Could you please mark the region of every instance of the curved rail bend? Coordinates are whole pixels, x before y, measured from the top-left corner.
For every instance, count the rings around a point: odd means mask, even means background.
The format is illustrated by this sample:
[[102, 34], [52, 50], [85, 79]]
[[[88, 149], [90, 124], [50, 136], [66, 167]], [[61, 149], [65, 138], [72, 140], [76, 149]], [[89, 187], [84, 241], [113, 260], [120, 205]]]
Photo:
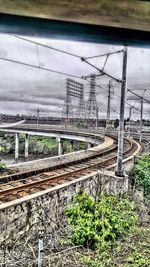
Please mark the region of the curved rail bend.
[[[88, 174], [98, 169], [105, 168], [115, 163], [117, 158], [116, 154], [117, 150], [117, 137], [113, 136], [112, 137], [114, 140], [114, 144], [109, 148], [105, 149], [102, 151], [95, 151], [86, 157], [79, 160], [77, 160], [63, 164], [58, 165], [60, 166], [51, 167], [44, 169], [40, 169], [28, 172], [22, 172], [11, 175], [7, 175], [0, 178], [0, 200], [1, 204], [10, 201], [23, 197], [27, 195], [35, 193], [42, 190], [46, 190], [48, 187], [52, 187], [69, 181], [74, 180], [80, 177]], [[136, 143], [131, 141], [125, 138], [124, 143], [124, 159], [134, 153], [137, 148]]]

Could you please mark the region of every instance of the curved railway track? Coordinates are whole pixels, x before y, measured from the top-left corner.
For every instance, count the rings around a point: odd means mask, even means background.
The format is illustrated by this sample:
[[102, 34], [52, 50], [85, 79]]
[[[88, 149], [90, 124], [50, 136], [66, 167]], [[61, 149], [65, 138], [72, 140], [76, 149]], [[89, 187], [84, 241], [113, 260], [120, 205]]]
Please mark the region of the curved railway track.
[[[113, 136], [114, 144], [110, 148], [96, 152], [92, 153], [93, 154], [82, 159], [69, 162], [62, 164], [58, 166], [52, 167], [45, 169], [40, 169], [35, 171], [25, 172], [20, 172], [15, 174], [7, 175], [0, 177], [0, 204], [20, 198], [27, 195], [32, 194], [39, 191], [47, 189], [48, 187], [52, 187], [70, 181], [74, 180], [80, 177], [102, 168], [106, 168], [112, 164], [116, 163], [117, 138]], [[132, 154], [137, 148], [136, 143], [129, 140], [125, 138], [124, 145], [124, 158], [126, 158]]]

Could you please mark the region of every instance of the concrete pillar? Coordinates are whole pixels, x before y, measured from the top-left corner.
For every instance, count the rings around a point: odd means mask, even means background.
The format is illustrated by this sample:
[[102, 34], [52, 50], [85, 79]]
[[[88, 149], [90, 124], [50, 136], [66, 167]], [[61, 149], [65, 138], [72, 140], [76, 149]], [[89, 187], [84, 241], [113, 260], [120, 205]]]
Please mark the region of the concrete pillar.
[[29, 135], [27, 134], [25, 134], [25, 159], [28, 159], [29, 155]]
[[19, 157], [19, 133], [15, 133], [15, 161], [17, 161]]
[[74, 150], [74, 142], [75, 141], [71, 140], [71, 146], [73, 152]]
[[91, 143], [88, 143], [88, 148], [89, 150], [92, 146]]
[[61, 138], [59, 137], [57, 137], [58, 147], [58, 155], [62, 155], [63, 153], [63, 142]]

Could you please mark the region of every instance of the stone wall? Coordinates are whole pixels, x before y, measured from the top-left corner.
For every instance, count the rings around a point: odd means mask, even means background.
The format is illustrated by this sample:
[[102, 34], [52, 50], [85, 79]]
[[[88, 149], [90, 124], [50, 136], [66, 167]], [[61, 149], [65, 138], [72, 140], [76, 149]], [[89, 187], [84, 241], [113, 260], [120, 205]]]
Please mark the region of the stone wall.
[[127, 191], [128, 185], [128, 181], [127, 177], [120, 178], [115, 176], [113, 172], [107, 171], [98, 171], [74, 181], [58, 186], [54, 188], [48, 189], [42, 192], [39, 192], [29, 196], [4, 204], [0, 205], [0, 241], [1, 247], [11, 247], [18, 242], [23, 239], [26, 235], [30, 237], [31, 231], [33, 236], [37, 232], [40, 227], [44, 227], [46, 233], [51, 233], [58, 225], [58, 218], [64, 218], [64, 208], [70, 203], [71, 203], [74, 196], [78, 191], [84, 190], [89, 193], [93, 195], [97, 192], [102, 191], [107, 191], [108, 193], [117, 192], [121, 193]]
[[[19, 253], [20, 250], [24, 251], [24, 243], [31, 242], [34, 248], [37, 248], [38, 233], [41, 228], [44, 229], [44, 234], [50, 239], [56, 231], [56, 241], [60, 235], [61, 237], [61, 227], [66, 225], [66, 219], [64, 215], [64, 210], [67, 205], [71, 203], [76, 193], [83, 190], [93, 195], [95, 195], [105, 190], [108, 193], [125, 193], [128, 189], [128, 177], [116, 177], [113, 172], [116, 168], [116, 163], [112, 166], [108, 166], [110, 170], [100, 170], [78, 179], [53, 188], [48, 189], [42, 192], [42, 191], [5, 204], [0, 205], [0, 260], [5, 258], [6, 250], [7, 247], [7, 255], [14, 249], [14, 254]], [[124, 160], [124, 167], [126, 171], [129, 171], [132, 167], [134, 163], [134, 155]], [[51, 241], [52, 246], [56, 246], [53, 237]], [[140, 145], [135, 153], [136, 156], [140, 151]]]

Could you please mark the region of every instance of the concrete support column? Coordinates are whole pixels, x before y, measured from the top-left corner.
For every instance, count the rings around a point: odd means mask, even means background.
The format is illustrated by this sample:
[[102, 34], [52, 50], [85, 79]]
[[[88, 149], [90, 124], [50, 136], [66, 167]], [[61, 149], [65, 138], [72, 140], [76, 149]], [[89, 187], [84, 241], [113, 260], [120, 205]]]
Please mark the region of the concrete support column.
[[89, 150], [92, 146], [91, 143], [88, 143], [88, 148]]
[[19, 157], [19, 133], [15, 133], [15, 161], [17, 161]]
[[62, 155], [63, 153], [63, 142], [61, 138], [59, 137], [57, 137], [58, 147], [58, 155]]
[[29, 155], [29, 135], [27, 134], [25, 134], [25, 159], [28, 159]]
[[71, 140], [71, 146], [73, 152], [74, 150], [74, 142], [75, 141]]

